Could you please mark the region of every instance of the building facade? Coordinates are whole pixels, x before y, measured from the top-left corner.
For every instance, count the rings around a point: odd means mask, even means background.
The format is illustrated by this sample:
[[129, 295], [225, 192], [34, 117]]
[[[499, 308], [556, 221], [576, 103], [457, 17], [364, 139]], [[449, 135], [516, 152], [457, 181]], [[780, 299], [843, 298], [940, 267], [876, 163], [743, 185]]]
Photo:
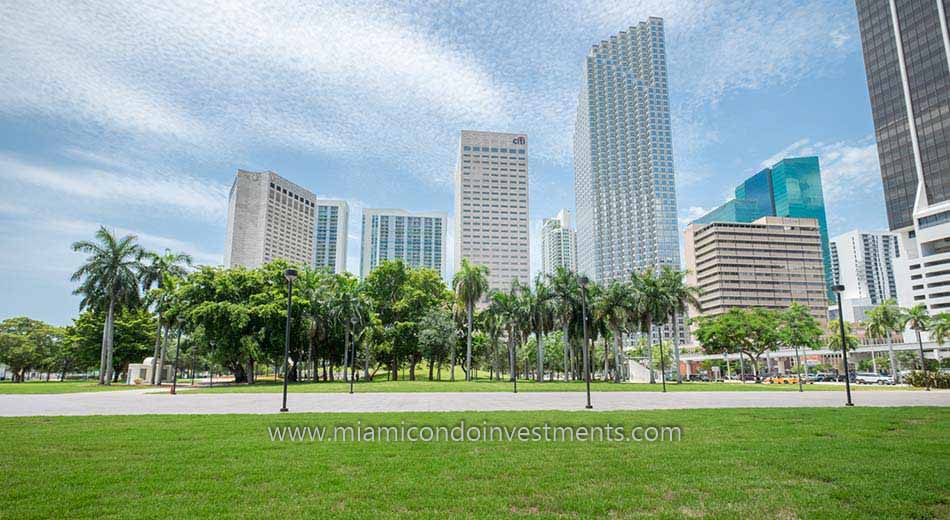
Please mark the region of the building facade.
[[254, 172], [238, 170], [229, 194], [227, 227], [224, 260], [225, 266], [254, 268], [278, 258], [285, 259], [299, 266], [312, 266], [314, 255], [314, 226], [316, 198], [313, 193], [281, 177], [273, 172]]
[[765, 216], [748, 223], [715, 221], [710, 223], [690, 223], [685, 230], [684, 253], [688, 271], [686, 283], [700, 290], [699, 308], [692, 309], [691, 316], [716, 316], [734, 308], [765, 308], [779, 311], [787, 309], [793, 302], [809, 307], [812, 315], [823, 323], [827, 321], [827, 304], [820, 228], [816, 219]]
[[620, 280], [629, 280], [631, 273], [662, 265], [680, 267], [667, 70], [663, 19], [652, 18], [593, 46], [586, 57], [574, 131], [574, 154], [578, 271], [603, 284]]
[[819, 162], [817, 157], [784, 158], [769, 168], [765, 168], [743, 182], [735, 190], [735, 198], [694, 221], [696, 223], [729, 222], [750, 223], [764, 216], [773, 216], [789, 218], [811, 218], [816, 220], [819, 226], [824, 266], [824, 276], [828, 300], [834, 298], [831, 289], [833, 282], [833, 275]]
[[314, 260], [314, 267], [318, 269], [329, 269], [336, 274], [346, 271], [349, 216], [348, 204], [344, 201], [319, 199], [315, 201]]
[[905, 253], [897, 263], [909, 272], [909, 279], [898, 278], [898, 292], [904, 295], [900, 305], [925, 304], [933, 314], [950, 308], [950, 39], [948, 35], [948, 0], [857, 0], [856, 4], [889, 225], [891, 230], [899, 233], [901, 252]]
[[515, 279], [524, 284], [530, 281], [529, 235], [528, 156], [527, 137], [523, 134], [470, 131], [461, 131], [455, 174], [455, 268], [459, 270], [463, 257], [472, 263], [486, 266], [489, 270], [489, 290], [508, 290]]
[[843, 299], [867, 299], [871, 305], [877, 305], [888, 299], [897, 299], [897, 287], [895, 278], [894, 261], [900, 257], [897, 234], [885, 232], [865, 232], [855, 230], [833, 238], [830, 243], [832, 269], [835, 284], [844, 285]]
[[572, 226], [570, 212], [566, 209], [561, 209], [555, 218], [547, 218], [543, 220], [541, 232], [542, 273], [547, 274], [553, 274], [558, 267], [563, 267], [571, 271], [576, 271], [576, 233]]
[[365, 279], [376, 266], [387, 260], [401, 259], [408, 265], [415, 268], [423, 267], [435, 270], [445, 279], [446, 273], [446, 252], [445, 248], [447, 225], [447, 212], [411, 212], [399, 209], [363, 209], [362, 224], [362, 241], [360, 270], [361, 278]]

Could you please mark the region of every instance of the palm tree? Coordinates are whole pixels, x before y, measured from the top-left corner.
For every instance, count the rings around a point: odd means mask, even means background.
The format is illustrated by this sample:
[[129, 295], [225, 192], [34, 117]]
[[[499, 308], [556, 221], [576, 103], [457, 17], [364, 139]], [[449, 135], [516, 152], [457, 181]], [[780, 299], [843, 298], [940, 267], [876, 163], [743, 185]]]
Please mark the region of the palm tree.
[[[350, 275], [336, 276], [336, 286], [330, 303], [329, 312], [331, 319], [337, 324], [343, 326], [345, 339], [344, 358], [344, 365], [348, 364], [351, 370], [350, 376], [346, 375], [346, 366], [344, 366], [344, 380], [347, 381], [352, 378], [355, 365], [355, 334], [367, 322], [372, 307], [368, 297], [364, 294], [363, 289], [358, 279]], [[351, 338], [354, 344], [351, 349]]]
[[615, 383], [619, 383], [621, 379], [619, 363], [622, 337], [632, 305], [630, 285], [615, 281], [606, 288], [593, 303], [593, 310], [596, 319], [604, 322], [610, 330], [613, 337], [613, 351], [614, 365], [613, 378]]
[[532, 295], [531, 308], [531, 318], [534, 326], [537, 343], [537, 369], [536, 382], [543, 382], [544, 366], [543, 343], [544, 335], [551, 320], [551, 307], [550, 303], [553, 297], [553, 293], [548, 285], [544, 283], [544, 279], [543, 275], [539, 273], [535, 281], [535, 288]]
[[[838, 351], [842, 351], [842, 337], [840, 331], [840, 324], [832, 320], [827, 325], [827, 345], [830, 350]], [[859, 347], [860, 343], [859, 339], [852, 334], [850, 323], [844, 321], [845, 338], [847, 351], [850, 352]], [[844, 373], [845, 377], [850, 377], [848, 366], [843, 366]], [[845, 360], [842, 355], [842, 366]]]
[[[950, 336], [950, 314], [946, 313], [940, 313], [932, 318], [931, 329], [931, 333], [932, 339], [936, 342], [938, 346], [942, 346]], [[940, 359], [939, 349], [935, 349], [935, 356], [939, 365]]]
[[665, 285], [670, 304], [674, 341], [673, 345], [676, 370], [677, 384], [682, 384], [682, 376], [680, 370], [680, 359], [678, 325], [677, 320], [678, 316], [686, 316], [689, 307], [698, 308], [700, 292], [697, 287], [686, 285], [685, 280], [687, 272], [673, 269], [664, 265], [661, 276]]
[[497, 346], [498, 340], [505, 326], [505, 321], [502, 310], [496, 301], [495, 292], [489, 293], [489, 306], [480, 313], [480, 318], [482, 329], [488, 335], [491, 346], [492, 366], [494, 376], [496, 380], [500, 380], [497, 352]]
[[133, 234], [118, 239], [103, 226], [95, 233], [96, 241], [79, 241], [72, 244], [72, 250], [89, 255], [85, 261], [71, 277], [71, 281], [81, 282], [73, 294], [83, 295], [80, 309], [94, 309], [98, 311], [106, 311], [100, 359], [99, 384], [110, 385], [113, 377], [112, 367], [115, 313], [124, 307], [131, 307], [138, 304], [140, 296], [138, 289], [144, 251], [136, 242], [136, 238]]
[[901, 330], [901, 310], [893, 299], [889, 299], [867, 312], [867, 320], [865, 324], [868, 335], [873, 338], [886, 339], [888, 349], [891, 375], [892, 379], [895, 383], [899, 383], [900, 379], [899, 372], [897, 368], [896, 357], [893, 348], [893, 341], [892, 334]]
[[[481, 299], [488, 289], [488, 270], [486, 266], [471, 264], [467, 258], [463, 258], [460, 269], [455, 274], [453, 278], [453, 286], [457, 297], [465, 306], [467, 317], [466, 352], [466, 381], [471, 381], [472, 343], [472, 327], [475, 302]], [[452, 363], [451, 380], [454, 381], [454, 370], [455, 360], [453, 355]]]
[[510, 372], [509, 381], [516, 381], [515, 344], [515, 338], [518, 328], [519, 316], [521, 312], [518, 293], [520, 288], [516, 279], [509, 292], [497, 291], [492, 294], [492, 303], [495, 310], [498, 314], [505, 328], [507, 337], [509, 358], [509, 364]]
[[[141, 272], [141, 282], [143, 291], [147, 292], [154, 286], [158, 291], [154, 299], [155, 306], [158, 317], [158, 327], [152, 361], [152, 371], [151, 384], [161, 384], [164, 371], [164, 356], [170, 324], [164, 322], [164, 314], [168, 301], [169, 291], [164, 290], [165, 286], [173, 279], [184, 278], [188, 273], [188, 267], [191, 267], [193, 261], [190, 255], [183, 253], [172, 253], [167, 247], [162, 255], [151, 252], [144, 253], [145, 263]], [[166, 342], [162, 342], [162, 331], [164, 325]], [[157, 361], [161, 357], [161, 364]]]
[[311, 380], [316, 381], [317, 370], [314, 361], [316, 354], [316, 345], [325, 341], [332, 332], [332, 321], [330, 315], [330, 308], [335, 287], [335, 276], [327, 270], [303, 269], [295, 285], [299, 287], [298, 292], [308, 303], [307, 308], [308, 312], [307, 321], [308, 358]]
[[923, 304], [918, 304], [904, 311], [902, 319], [902, 328], [910, 328], [914, 330], [918, 344], [921, 366], [921, 371], [926, 371], [925, 357], [922, 345], [921, 332], [929, 330], [931, 322], [931, 318], [925, 305]]
[[[653, 363], [652, 336], [653, 325], [662, 325], [670, 313], [670, 300], [662, 276], [658, 276], [654, 269], [650, 268], [643, 272], [631, 274], [632, 288], [638, 299], [638, 310], [643, 319], [645, 329], [648, 336], [648, 349], [650, 376], [650, 383], [655, 384], [655, 380]], [[660, 330], [659, 338], [661, 351], [661, 365], [662, 363], [662, 330]]]
[[569, 381], [569, 328], [576, 309], [578, 305], [580, 289], [576, 274], [563, 267], [557, 267], [554, 274], [549, 276], [549, 282], [553, 300], [554, 301], [562, 330], [562, 337], [564, 353], [563, 361], [564, 367], [564, 380]]

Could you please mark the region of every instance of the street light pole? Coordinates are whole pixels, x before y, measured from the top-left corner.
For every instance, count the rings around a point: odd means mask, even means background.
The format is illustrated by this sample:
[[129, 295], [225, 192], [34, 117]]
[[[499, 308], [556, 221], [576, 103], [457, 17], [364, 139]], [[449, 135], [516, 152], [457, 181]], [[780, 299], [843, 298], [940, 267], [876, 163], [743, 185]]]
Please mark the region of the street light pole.
[[847, 399], [846, 406], [854, 406], [851, 395], [850, 382], [850, 375], [848, 367], [847, 350], [847, 341], [844, 323], [843, 319], [842, 300], [841, 294], [845, 289], [843, 285], [836, 285], [831, 288], [836, 293], [837, 299], [839, 327], [841, 339], [841, 344], [845, 376], [846, 390]]
[[587, 323], [586, 290], [589, 280], [586, 276], [581, 276], [578, 281], [581, 289], [582, 313], [582, 324], [584, 345], [582, 350], [585, 375], [586, 395], [587, 402], [585, 408], [592, 409], [590, 390], [589, 343]]
[[177, 383], [177, 375], [178, 363], [180, 355], [180, 343], [184, 321], [184, 317], [179, 316], [177, 321], [179, 326], [177, 339], [176, 350], [176, 354], [174, 362], [173, 381], [173, 385], [170, 391], [171, 395], [176, 395]]
[[292, 299], [293, 282], [297, 276], [297, 270], [290, 268], [284, 271], [284, 276], [288, 284], [288, 290], [287, 311], [285, 331], [285, 346], [283, 372], [283, 398], [281, 412], [288, 412], [287, 403], [288, 378], [289, 356], [289, 347], [291, 331], [291, 321]]

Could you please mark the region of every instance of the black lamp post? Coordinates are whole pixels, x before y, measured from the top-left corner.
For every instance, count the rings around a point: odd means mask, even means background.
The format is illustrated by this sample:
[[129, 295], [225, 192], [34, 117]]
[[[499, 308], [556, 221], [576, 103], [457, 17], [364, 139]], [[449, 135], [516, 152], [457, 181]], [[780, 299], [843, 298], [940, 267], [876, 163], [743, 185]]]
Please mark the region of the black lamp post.
[[180, 353], [180, 343], [184, 321], [184, 317], [180, 316], [177, 319], [178, 327], [178, 331], [176, 349], [176, 354], [174, 362], [173, 381], [173, 385], [170, 391], [171, 395], [175, 395], [177, 387], [178, 364]]
[[581, 289], [582, 317], [583, 340], [584, 344], [582, 349], [584, 370], [585, 374], [586, 394], [587, 403], [585, 409], [592, 409], [590, 393], [590, 378], [589, 355], [589, 343], [587, 323], [587, 314], [586, 301], [587, 297], [586, 290], [590, 280], [585, 276], [581, 276], [578, 280]]
[[355, 315], [350, 317], [350, 326], [347, 331], [350, 339], [350, 361], [349, 365], [350, 371], [350, 394], [354, 394], [355, 364], [355, 355], [356, 345], [354, 328], [359, 321]]
[[287, 311], [285, 331], [285, 346], [283, 370], [283, 398], [281, 412], [288, 412], [287, 403], [288, 375], [289, 359], [289, 347], [291, 331], [291, 312], [293, 283], [297, 276], [297, 270], [290, 268], [284, 271], [284, 276], [288, 284], [288, 290]]
[[831, 288], [837, 297], [838, 317], [841, 340], [841, 344], [845, 377], [847, 399], [846, 406], [853, 406], [850, 385], [850, 375], [848, 366], [847, 349], [847, 340], [843, 318], [842, 301], [841, 293], [846, 289], [843, 285], [835, 285]]

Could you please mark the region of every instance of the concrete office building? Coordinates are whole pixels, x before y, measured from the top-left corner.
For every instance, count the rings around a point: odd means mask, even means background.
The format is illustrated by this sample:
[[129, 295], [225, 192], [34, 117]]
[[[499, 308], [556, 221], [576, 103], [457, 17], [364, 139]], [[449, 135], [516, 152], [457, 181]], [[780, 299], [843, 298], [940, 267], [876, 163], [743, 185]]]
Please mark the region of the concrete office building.
[[895, 261], [899, 272], [906, 267], [910, 277], [897, 276], [897, 284], [901, 305], [925, 304], [932, 314], [950, 309], [950, 38], [948, 34], [948, 0], [857, 0], [856, 3], [889, 226], [891, 230], [899, 233], [902, 257]]
[[603, 284], [618, 280], [629, 280], [630, 273], [662, 265], [680, 267], [667, 70], [663, 19], [652, 18], [593, 46], [586, 57], [574, 131], [574, 154], [578, 271]]
[[688, 271], [687, 284], [700, 288], [699, 309], [691, 309], [691, 316], [716, 316], [734, 308], [750, 308], [759, 307], [781, 311], [787, 309], [793, 302], [809, 307], [812, 315], [823, 323], [827, 321], [827, 308], [820, 228], [816, 219], [805, 219], [765, 216], [750, 223], [731, 222], [692, 223], [686, 227], [684, 254]]
[[558, 267], [563, 267], [571, 271], [576, 271], [576, 233], [571, 224], [571, 213], [566, 209], [561, 209], [555, 218], [547, 218], [543, 220], [541, 231], [542, 273], [547, 274], [553, 274]]
[[314, 258], [314, 267], [318, 269], [330, 269], [335, 273], [346, 272], [349, 213], [348, 204], [341, 200], [333, 200], [317, 199], [315, 203]]
[[364, 209], [362, 219], [362, 239], [360, 273], [364, 280], [374, 268], [382, 262], [388, 260], [400, 259], [413, 268], [424, 267], [436, 270], [444, 279], [446, 275], [445, 250], [447, 223], [447, 214], [443, 212], [411, 212], [399, 209]]
[[472, 131], [461, 131], [455, 177], [455, 269], [459, 269], [463, 257], [472, 263], [486, 266], [489, 270], [489, 286], [491, 290], [509, 290], [514, 279], [526, 284], [530, 281], [527, 136], [518, 134]]
[[817, 220], [822, 239], [821, 243], [824, 262], [824, 275], [828, 298], [833, 299], [834, 295], [831, 290], [833, 280], [830, 250], [828, 244], [827, 222], [820, 173], [819, 161], [817, 157], [786, 158], [746, 179], [734, 191], [736, 197], [693, 222], [698, 223], [725, 222], [752, 222], [764, 216], [773, 216], [791, 218], [812, 218]]
[[224, 259], [225, 266], [254, 268], [278, 258], [285, 259], [299, 266], [312, 266], [314, 255], [314, 225], [316, 198], [313, 193], [281, 177], [273, 172], [254, 172], [238, 170], [229, 195], [227, 229]]

